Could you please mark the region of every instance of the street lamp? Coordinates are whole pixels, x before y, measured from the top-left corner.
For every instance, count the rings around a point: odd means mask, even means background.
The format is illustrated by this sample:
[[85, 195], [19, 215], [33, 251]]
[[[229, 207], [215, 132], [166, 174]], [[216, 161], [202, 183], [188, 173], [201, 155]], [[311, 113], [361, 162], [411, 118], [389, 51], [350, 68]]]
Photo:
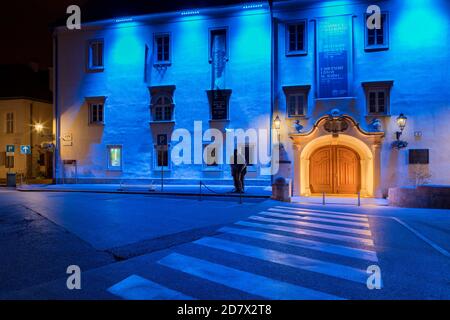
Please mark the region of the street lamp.
[[44, 125], [40, 123], [35, 123], [34, 126], [35, 131], [38, 133], [42, 133], [44, 129]]
[[400, 129], [401, 130], [396, 132], [396, 136], [397, 140], [399, 140], [405, 127], [406, 127], [407, 118], [402, 112], [397, 119], [397, 123]]

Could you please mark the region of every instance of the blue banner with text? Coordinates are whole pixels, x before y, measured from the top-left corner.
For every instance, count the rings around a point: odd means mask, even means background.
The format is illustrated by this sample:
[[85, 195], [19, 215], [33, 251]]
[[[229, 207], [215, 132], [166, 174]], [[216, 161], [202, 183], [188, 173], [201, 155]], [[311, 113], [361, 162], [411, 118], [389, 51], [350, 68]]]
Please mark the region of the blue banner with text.
[[317, 96], [319, 99], [349, 97], [353, 94], [351, 89], [353, 78], [353, 67], [352, 63], [353, 59], [352, 30], [352, 17], [348, 15], [340, 16], [321, 18], [317, 19], [317, 82]]

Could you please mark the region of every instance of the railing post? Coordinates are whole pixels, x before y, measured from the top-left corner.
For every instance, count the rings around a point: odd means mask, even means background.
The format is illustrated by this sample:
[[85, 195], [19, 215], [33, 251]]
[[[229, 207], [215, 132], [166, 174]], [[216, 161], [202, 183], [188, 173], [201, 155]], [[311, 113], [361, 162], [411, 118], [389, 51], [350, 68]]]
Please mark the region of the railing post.
[[243, 203], [242, 198], [242, 190], [240, 190], [239, 197], [239, 204], [242, 204]]
[[202, 183], [203, 182], [199, 181], [199, 201], [202, 201]]
[[361, 205], [361, 198], [360, 191], [358, 191], [358, 207], [362, 206]]
[[325, 192], [323, 192], [322, 197], [322, 205], [325, 205], [326, 204], [325, 197]]
[[164, 168], [162, 163], [161, 168], [161, 192], [163, 192], [164, 188]]

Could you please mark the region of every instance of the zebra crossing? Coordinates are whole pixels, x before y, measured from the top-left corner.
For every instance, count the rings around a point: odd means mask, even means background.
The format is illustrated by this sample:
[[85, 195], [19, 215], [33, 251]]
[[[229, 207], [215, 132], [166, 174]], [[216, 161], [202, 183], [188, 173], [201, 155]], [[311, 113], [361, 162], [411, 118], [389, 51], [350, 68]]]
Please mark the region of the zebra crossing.
[[[176, 272], [217, 285], [221, 285], [246, 294], [267, 299], [318, 300], [336, 300], [347, 299], [346, 294], [340, 295], [316, 287], [309, 282], [301, 283], [305, 274], [314, 278], [314, 282], [333, 280], [344, 286], [357, 286], [360, 290], [365, 288], [368, 277], [367, 267], [378, 262], [368, 218], [365, 214], [359, 214], [310, 209], [282, 205], [273, 207], [228, 226], [219, 229], [218, 234], [201, 238], [189, 244], [203, 253], [212, 250], [216, 254], [206, 258], [181, 247], [156, 262], [168, 272]], [[109, 292], [124, 299], [196, 299], [195, 293], [176, 290], [161, 281], [151, 281], [136, 275], [132, 275], [108, 289]], [[276, 273], [283, 268], [287, 268], [295, 281]], [[231, 264], [222, 262], [220, 258], [225, 258], [237, 257]], [[248, 259], [247, 268], [243, 265]]]

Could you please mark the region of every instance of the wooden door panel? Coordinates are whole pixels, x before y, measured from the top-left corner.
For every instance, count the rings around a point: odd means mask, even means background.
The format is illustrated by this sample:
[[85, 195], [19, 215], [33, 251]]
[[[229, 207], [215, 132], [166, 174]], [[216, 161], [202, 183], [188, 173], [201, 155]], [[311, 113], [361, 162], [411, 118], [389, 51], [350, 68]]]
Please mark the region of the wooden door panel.
[[310, 186], [312, 193], [319, 193], [350, 194], [354, 194], [358, 192], [360, 188], [360, 160], [358, 154], [349, 148], [340, 146], [328, 146], [315, 151], [310, 159]]
[[318, 150], [311, 156], [310, 161], [310, 188], [313, 193], [320, 193], [324, 192], [329, 193], [333, 192], [333, 179], [332, 150], [329, 146]]
[[336, 149], [336, 178], [336, 184], [335, 188], [336, 193], [347, 194], [353, 194], [358, 193], [360, 181], [359, 182], [360, 171], [360, 167], [359, 158], [358, 154], [354, 151], [350, 149], [343, 147], [338, 146]]

